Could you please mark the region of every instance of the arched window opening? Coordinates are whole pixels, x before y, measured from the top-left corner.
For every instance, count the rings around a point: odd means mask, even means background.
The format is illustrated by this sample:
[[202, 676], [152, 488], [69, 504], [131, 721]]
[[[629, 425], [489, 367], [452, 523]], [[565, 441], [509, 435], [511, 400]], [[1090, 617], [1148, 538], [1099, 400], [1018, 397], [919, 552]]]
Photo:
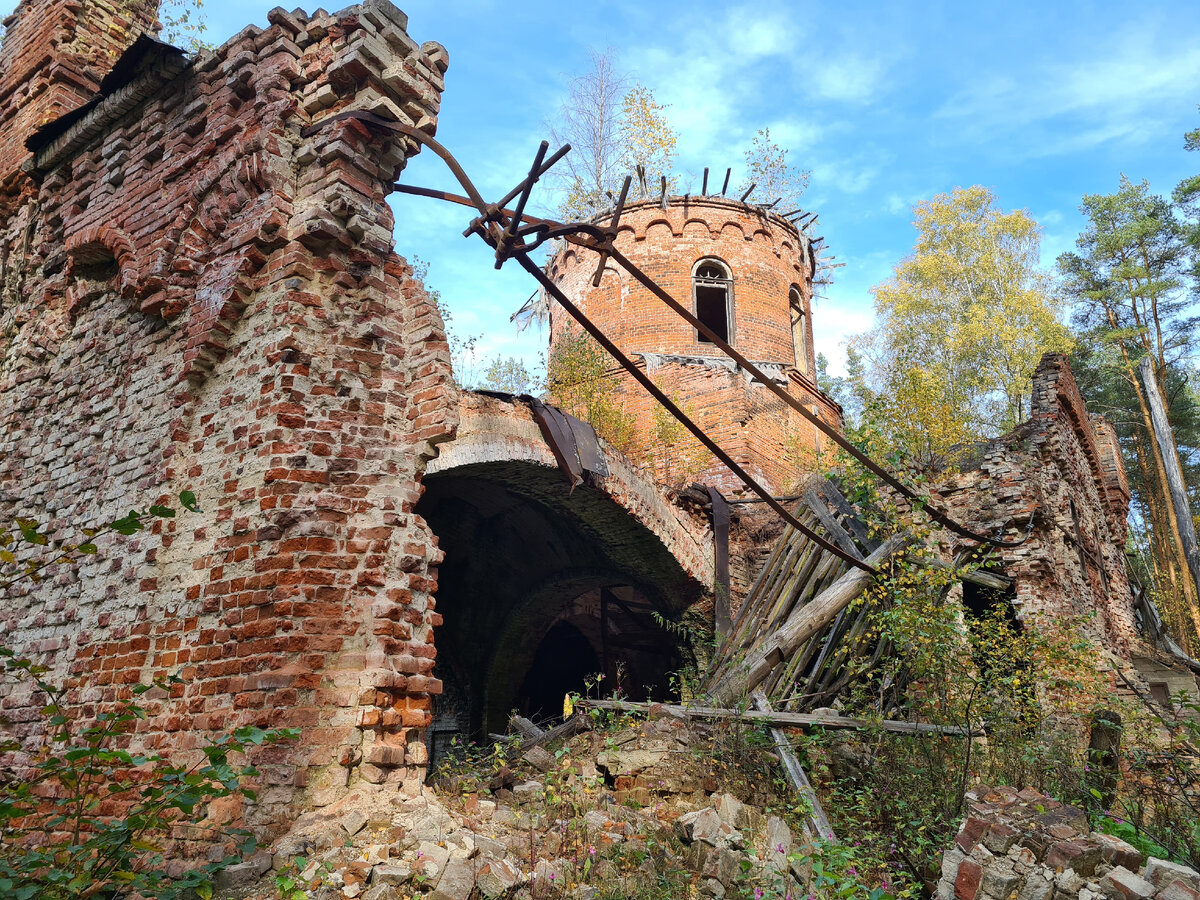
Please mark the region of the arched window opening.
[[[695, 315], [704, 325], [726, 342], [732, 342], [732, 281], [728, 269], [719, 261], [708, 259], [699, 262], [694, 269], [693, 283]], [[697, 330], [697, 341], [701, 343], [714, 343]]]
[[793, 285], [789, 292], [789, 303], [794, 346], [795, 366], [803, 375], [810, 376], [808, 353], [808, 318], [805, 312], [803, 298], [797, 286]]

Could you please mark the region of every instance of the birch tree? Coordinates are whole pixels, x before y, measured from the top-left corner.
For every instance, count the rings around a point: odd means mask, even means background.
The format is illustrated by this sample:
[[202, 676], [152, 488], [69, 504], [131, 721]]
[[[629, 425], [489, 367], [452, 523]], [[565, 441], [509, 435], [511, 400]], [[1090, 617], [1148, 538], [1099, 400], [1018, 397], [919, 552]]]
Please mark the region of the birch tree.
[[891, 279], [872, 288], [879, 326], [856, 341], [856, 349], [865, 353], [877, 424], [911, 462], [921, 467], [951, 461], [961, 446], [1006, 432], [1027, 417], [1032, 374], [1044, 352], [1069, 352], [1073, 341], [1061, 318], [1061, 304], [1049, 273], [1039, 267], [1041, 228], [1026, 212], [1001, 210], [991, 190], [977, 186], [935, 196], [913, 208], [919, 237], [912, 253], [895, 266]]
[[763, 128], [757, 132], [750, 146], [744, 153], [746, 177], [738, 189], [738, 197], [754, 184], [754, 195], [763, 202], [768, 203], [778, 200], [775, 208], [785, 212], [798, 208], [801, 197], [807, 188], [811, 173], [788, 163], [788, 150], [781, 147], [771, 139], [769, 128]]
[[556, 168], [558, 185], [562, 198], [558, 210], [563, 219], [587, 219], [611, 207], [625, 176], [635, 176], [635, 198], [641, 190], [636, 167], [643, 166], [647, 186], [660, 184], [660, 176], [667, 176], [669, 190], [674, 185], [672, 170], [675, 154], [676, 134], [666, 116], [666, 107], [658, 103], [652, 90], [618, 70], [613, 49], [592, 53], [592, 69], [572, 80], [556, 120], [548, 125], [551, 136], [556, 144], [570, 143], [573, 149]]

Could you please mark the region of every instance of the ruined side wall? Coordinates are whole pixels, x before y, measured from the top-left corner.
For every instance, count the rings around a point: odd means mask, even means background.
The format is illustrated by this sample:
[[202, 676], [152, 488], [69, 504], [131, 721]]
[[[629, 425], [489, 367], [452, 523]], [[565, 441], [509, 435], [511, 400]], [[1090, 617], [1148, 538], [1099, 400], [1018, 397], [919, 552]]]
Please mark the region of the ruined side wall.
[[155, 31], [157, 2], [151, 3], [140, 0], [21, 0], [15, 11], [2, 22], [6, 30], [0, 50], [0, 179], [1, 190], [13, 190], [15, 173], [27, 156], [22, 143], [39, 127], [82, 105], [98, 90], [102, 78], [139, 34]]
[[[433, 132], [447, 56], [439, 44], [416, 45], [405, 33], [406, 16], [385, 0], [373, 0], [333, 15], [272, 12], [268, 29], [251, 27], [174, 78], [162, 72], [120, 90], [35, 155], [34, 195], [0, 225], [5, 258], [0, 376], [0, 516], [27, 514], [64, 526], [96, 524], [191, 488], [202, 507], [128, 540], [109, 540], [93, 560], [5, 606], [1, 622], [20, 650], [47, 663], [88, 715], [134, 682], [181, 671], [187, 683], [139, 726], [138, 740], [157, 748], [187, 751], [214, 733], [246, 723], [303, 728], [301, 741], [263, 755], [266, 789], [250, 818], [266, 828], [290, 820], [302, 806], [328, 802], [349, 780], [414, 781], [425, 758], [418, 737], [430, 718], [437, 549], [425, 523], [413, 513], [424, 463], [454, 431], [456, 416], [443, 325], [434, 305], [391, 247], [392, 216], [384, 196], [414, 148], [345, 120], [302, 139], [301, 128], [344, 109], [366, 108]], [[5, 696], [4, 712], [28, 738], [40, 719], [31, 697]]]
[[[729, 199], [711, 197], [695, 199], [670, 198], [665, 210], [656, 202], [637, 203], [624, 212], [615, 245], [681, 304], [693, 310], [692, 269], [697, 261], [712, 257], [724, 261], [733, 276], [732, 345], [754, 363], [766, 363], [779, 382], [829, 424], [841, 428], [841, 409], [820, 391], [812, 377], [815, 368], [812, 329], [812, 257], [808, 239], [785, 220]], [[760, 385], [755, 384], [713, 345], [699, 341], [694, 329], [617, 265], [609, 263], [598, 289], [591, 286], [599, 256], [568, 246], [549, 263], [548, 273], [564, 291], [628, 355], [645, 363], [646, 370], [738, 463], [779, 493], [802, 472], [815, 471], [823, 445], [813, 426]], [[653, 401], [631, 377], [615, 368], [624, 407], [635, 416], [637, 429], [660, 474], [669, 467], [655, 453]], [[742, 493], [741, 483], [709, 456], [700, 453], [702, 465], [686, 477], [713, 484], [729, 495]], [[796, 351], [790, 313], [789, 290], [799, 288], [807, 322], [804, 345]], [[551, 347], [562, 334], [579, 330], [573, 319], [551, 300]]]
[[1023, 618], [1085, 616], [1095, 610], [1095, 633], [1116, 653], [1127, 656], [1137, 640], [1124, 555], [1128, 491], [1110, 427], [1093, 427], [1065, 356], [1047, 353], [1034, 374], [1031, 419], [1011, 433], [982, 447], [962, 472], [942, 481], [935, 492], [950, 515], [976, 530], [1014, 540], [1029, 535], [1023, 545], [998, 550], [1005, 573], [1016, 580], [1017, 602]]

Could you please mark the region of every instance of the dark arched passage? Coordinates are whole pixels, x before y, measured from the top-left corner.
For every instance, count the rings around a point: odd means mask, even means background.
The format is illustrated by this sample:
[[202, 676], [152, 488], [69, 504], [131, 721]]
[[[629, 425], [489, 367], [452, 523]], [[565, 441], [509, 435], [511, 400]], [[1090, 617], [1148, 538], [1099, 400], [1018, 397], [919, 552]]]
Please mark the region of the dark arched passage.
[[435, 671], [445, 691], [438, 699], [430, 743], [436, 756], [453, 733], [475, 739], [504, 730], [511, 710], [536, 717], [560, 712], [564, 692], [583, 689], [585, 680], [602, 673], [609, 687], [619, 682], [623, 695], [634, 698], [666, 695], [669, 674], [681, 664], [676, 639], [655, 617], [673, 620], [702, 596], [712, 568], [704, 556], [703, 525], [685, 520], [622, 461], [614, 460], [608, 478], [589, 478], [572, 490], [521, 405], [498, 400], [473, 398], [498, 416], [483, 422], [467, 413], [459, 438], [430, 465], [417, 511], [429, 523], [445, 556], [438, 569], [437, 610], [443, 620], [434, 633], [438, 653]]
[[436, 631], [437, 672], [445, 691], [435, 732], [452, 730], [476, 738], [504, 729], [510, 710], [536, 716], [554, 713], [566, 691], [584, 689], [584, 678], [602, 673], [628, 697], [663, 696], [668, 674], [680, 665], [674, 637], [656, 621], [654, 613], [672, 620], [699, 597], [699, 589], [655, 535], [603, 491], [584, 485], [571, 492], [558, 470], [522, 461], [472, 465], [428, 476], [418, 510], [436, 534], [445, 557], [438, 571], [437, 608], [444, 622]]

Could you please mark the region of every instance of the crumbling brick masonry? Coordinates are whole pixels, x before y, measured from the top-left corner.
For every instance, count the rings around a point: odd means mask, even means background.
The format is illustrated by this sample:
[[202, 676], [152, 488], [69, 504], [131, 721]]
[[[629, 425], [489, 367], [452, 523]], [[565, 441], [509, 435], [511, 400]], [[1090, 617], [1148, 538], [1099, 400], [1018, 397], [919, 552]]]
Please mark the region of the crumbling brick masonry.
[[[346, 109], [362, 109], [434, 132], [447, 51], [407, 36], [405, 15], [385, 0], [371, 0], [334, 14], [271, 11], [267, 28], [248, 27], [218, 50], [190, 59], [147, 35], [156, 10], [136, 0], [24, 0], [10, 19], [0, 59], [0, 326], [0, 516], [32, 515], [68, 534], [192, 489], [203, 511], [157, 522], [152, 532], [103, 546], [94, 561], [33, 588], [1, 611], [6, 640], [52, 667], [51, 677], [75, 685], [74, 699], [88, 715], [133, 682], [181, 671], [187, 683], [176, 698], [158, 701], [137, 737], [151, 747], [182, 750], [243, 723], [303, 728], [302, 741], [264, 756], [265, 789], [251, 820], [276, 825], [359, 780], [415, 783], [426, 760], [420, 736], [439, 685], [432, 677], [433, 586], [439, 554], [424, 522], [413, 513], [424, 463], [454, 433], [456, 417], [447, 348], [439, 312], [391, 246], [392, 216], [384, 197], [415, 146], [352, 121], [332, 123], [307, 140], [300, 129]], [[39, 726], [31, 697], [9, 694], [2, 711], [26, 737]]]

